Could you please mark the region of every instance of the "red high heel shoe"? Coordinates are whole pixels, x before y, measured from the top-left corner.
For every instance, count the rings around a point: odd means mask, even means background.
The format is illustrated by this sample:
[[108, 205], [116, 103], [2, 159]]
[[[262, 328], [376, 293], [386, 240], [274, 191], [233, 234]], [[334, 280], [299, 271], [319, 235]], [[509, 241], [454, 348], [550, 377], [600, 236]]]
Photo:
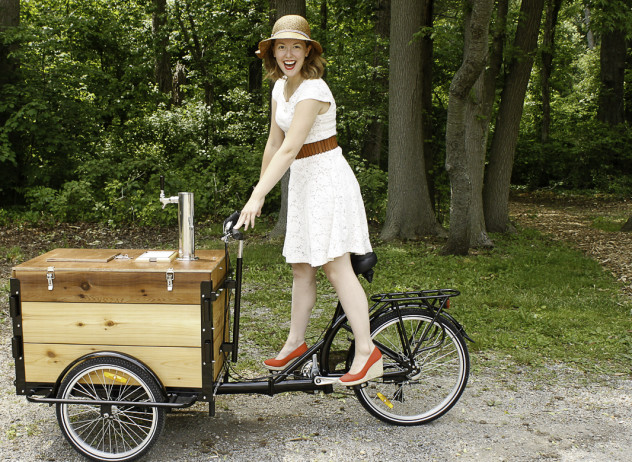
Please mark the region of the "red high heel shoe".
[[279, 371], [285, 369], [290, 362], [295, 359], [299, 357], [307, 351], [307, 346], [305, 342], [304, 342], [292, 352], [282, 359], [269, 359], [264, 361], [264, 365], [268, 370], [275, 371]]
[[380, 377], [383, 375], [383, 361], [381, 351], [375, 346], [367, 362], [361, 371], [356, 374], [347, 373], [340, 378], [340, 384], [347, 386], [353, 386], [358, 385], [372, 379]]

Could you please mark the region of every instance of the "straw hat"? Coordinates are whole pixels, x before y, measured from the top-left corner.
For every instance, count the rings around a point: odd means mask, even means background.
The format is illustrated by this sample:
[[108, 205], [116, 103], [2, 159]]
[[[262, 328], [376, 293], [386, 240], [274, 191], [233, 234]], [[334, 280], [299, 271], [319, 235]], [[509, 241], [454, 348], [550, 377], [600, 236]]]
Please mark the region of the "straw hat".
[[297, 15], [286, 15], [277, 20], [273, 27], [272, 34], [270, 38], [261, 41], [258, 46], [259, 48], [255, 53], [259, 58], [263, 58], [272, 44], [274, 40], [281, 39], [295, 39], [304, 40], [308, 42], [316, 49], [319, 54], [323, 51], [319, 42], [311, 39], [311, 31], [307, 20], [301, 16]]

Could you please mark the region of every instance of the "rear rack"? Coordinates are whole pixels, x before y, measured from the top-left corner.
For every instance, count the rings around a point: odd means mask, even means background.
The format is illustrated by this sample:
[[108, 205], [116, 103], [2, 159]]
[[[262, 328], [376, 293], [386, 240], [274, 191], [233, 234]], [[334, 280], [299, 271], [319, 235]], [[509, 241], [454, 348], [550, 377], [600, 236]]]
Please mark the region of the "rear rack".
[[460, 291], [453, 289], [431, 289], [433, 290], [410, 291], [405, 292], [383, 293], [370, 296], [372, 301], [378, 303], [398, 303], [410, 301], [421, 301], [430, 306], [434, 306], [436, 302], [447, 298], [460, 295]]

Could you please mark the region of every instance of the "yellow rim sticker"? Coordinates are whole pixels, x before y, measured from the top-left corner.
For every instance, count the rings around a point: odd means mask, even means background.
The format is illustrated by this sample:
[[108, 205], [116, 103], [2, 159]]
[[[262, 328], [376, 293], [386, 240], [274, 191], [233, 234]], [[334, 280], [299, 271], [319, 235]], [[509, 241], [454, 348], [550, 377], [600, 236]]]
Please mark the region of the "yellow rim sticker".
[[104, 374], [105, 378], [110, 379], [110, 380], [124, 384], [128, 383], [128, 379], [124, 377], [114, 374], [110, 372], [104, 372]]
[[391, 409], [394, 407], [390, 400], [385, 397], [382, 393], [378, 392], [377, 395], [378, 398], [386, 405]]

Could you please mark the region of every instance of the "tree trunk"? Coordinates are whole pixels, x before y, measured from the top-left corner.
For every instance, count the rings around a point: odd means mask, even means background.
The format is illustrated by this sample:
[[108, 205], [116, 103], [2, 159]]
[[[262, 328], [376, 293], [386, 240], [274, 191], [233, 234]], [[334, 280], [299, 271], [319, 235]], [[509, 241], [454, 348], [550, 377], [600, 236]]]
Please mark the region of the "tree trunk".
[[468, 253], [470, 244], [470, 219], [472, 190], [468, 154], [466, 147], [466, 127], [465, 118], [467, 111], [467, 100], [474, 85], [482, 74], [487, 59], [489, 26], [494, 0], [469, 0], [467, 4], [463, 63], [455, 75], [450, 86], [446, 134], [446, 169], [449, 175], [451, 187], [450, 225], [448, 240], [441, 253], [447, 254], [464, 255]]
[[278, 19], [283, 16], [292, 14], [301, 16], [306, 17], [306, 0], [270, 0], [270, 8], [274, 18], [273, 23]]
[[601, 68], [600, 72], [601, 82], [601, 87], [599, 97], [598, 120], [613, 126], [624, 122], [624, 79], [626, 62], [627, 48], [625, 33], [621, 28], [616, 30], [606, 31], [602, 34], [600, 52], [600, 62]]
[[[287, 196], [290, 174], [289, 168], [280, 181], [281, 193], [281, 205], [277, 222], [270, 233], [270, 237], [280, 237], [285, 236], [287, 224]], [[305, 0], [271, 0], [270, 5], [272, 10], [276, 10], [276, 16], [273, 22], [284, 15], [293, 14], [297, 14], [305, 17], [306, 13], [306, 4]]]
[[591, 51], [595, 46], [595, 40], [594, 35], [591, 28], [591, 14], [590, 10], [587, 6], [584, 10], [584, 22], [586, 26], [587, 30], [586, 35], [586, 39], [588, 47]]
[[434, 0], [422, 0], [422, 27], [426, 30], [421, 39], [422, 93], [422, 120], [423, 148], [426, 178], [433, 209], [436, 201], [436, 195], [433, 171], [435, 157], [435, 145], [432, 141], [433, 137], [433, 106], [432, 102], [433, 88], [434, 43], [431, 32], [434, 22]]
[[489, 162], [483, 196], [484, 202], [485, 221], [488, 232], [505, 232], [513, 230], [509, 222], [508, 205], [511, 176], [524, 100], [533, 62], [533, 54], [536, 48], [543, 7], [544, 0], [522, 0], [519, 20], [513, 45], [514, 55], [508, 67], [508, 71], [503, 90], [494, 133], [490, 150]]
[[261, 59], [256, 56], [255, 53], [258, 49], [258, 42], [252, 45], [249, 49], [248, 54], [250, 60], [248, 68], [248, 93], [257, 93], [261, 91], [262, 87], [263, 74], [263, 70]]
[[[376, 165], [380, 165], [383, 148], [385, 126], [383, 122], [377, 118], [370, 123], [362, 150], [364, 159]], [[375, 32], [378, 38], [388, 38], [390, 27], [390, 0], [377, 0], [375, 9], [377, 19], [375, 23]], [[376, 84], [370, 87], [371, 94], [370, 99], [376, 102], [384, 94], [378, 90], [381, 88], [386, 88], [388, 84], [388, 77], [384, 76], [382, 77], [375, 75]], [[376, 41], [373, 51], [373, 69], [388, 63], [382, 63], [380, 59], [383, 50], [380, 39]]]
[[170, 62], [170, 53], [167, 51], [169, 32], [166, 28], [167, 23], [166, 0], [153, 0], [154, 6], [154, 10], [152, 14], [152, 25], [154, 41], [154, 68], [155, 80], [159, 90], [161, 93], [170, 94], [172, 90], [172, 76]]
[[201, 79], [201, 85], [204, 91], [204, 101], [207, 106], [212, 106], [214, 101], [214, 90], [210, 74], [205, 57], [209, 52], [210, 44], [202, 42], [199, 34], [195, 16], [191, 10], [189, 2], [176, 0], [174, 3], [174, 13], [187, 47], [191, 54], [192, 60], [200, 73]]
[[[8, 44], [0, 41], [0, 88], [6, 84], [17, 81], [17, 74], [18, 64], [14, 59], [10, 57], [10, 53], [17, 48], [17, 44]], [[0, 34], [11, 28], [19, 26], [20, 12], [20, 0], [0, 0]]]
[[183, 103], [183, 95], [184, 95], [182, 87], [186, 84], [186, 68], [181, 62], [177, 62], [173, 75], [172, 80], [172, 104], [180, 107]]
[[491, 52], [488, 58], [486, 69], [482, 72], [474, 86], [467, 101], [465, 136], [466, 151], [469, 155], [469, 173], [472, 184], [472, 191], [470, 207], [470, 248], [490, 248], [494, 246], [487, 233], [484, 216], [483, 201], [483, 186], [485, 161], [491, 116], [496, 94], [496, 82], [502, 66], [505, 39], [507, 26], [508, 0], [498, 0], [496, 18], [493, 29]]
[[421, 68], [421, 42], [417, 40], [413, 41], [413, 36], [422, 26], [422, 4], [417, 0], [392, 0], [391, 9], [389, 98], [389, 162], [388, 201], [385, 224], [381, 234], [382, 239], [417, 239], [424, 235], [435, 235], [444, 233], [435, 217], [429, 195], [425, 174], [421, 112], [421, 93], [422, 89]]
[[[12, 85], [18, 83], [19, 79], [19, 62], [11, 55], [19, 46], [18, 42], [10, 43], [8, 41], [0, 40], [0, 95], [7, 85]], [[8, 30], [19, 26], [20, 14], [20, 4], [19, 0], [0, 0], [0, 35]], [[5, 152], [0, 151], [0, 160], [6, 169], [7, 163], [1, 161], [8, 161], [15, 167], [17, 163], [17, 159], [13, 153]], [[0, 127], [3, 127], [11, 115], [11, 109], [0, 110]], [[14, 175], [19, 175], [19, 171]]]
[[559, 13], [563, 0], [546, 0], [546, 12], [545, 25], [543, 34], [541, 60], [542, 60], [541, 73], [542, 101], [542, 108], [541, 125], [540, 130], [542, 143], [547, 143], [550, 136], [551, 115], [550, 98], [551, 100], [550, 81], [555, 45], [555, 32]]
[[[328, 13], [327, 0], [321, 0], [320, 11], [320, 30], [324, 31], [328, 31]], [[323, 49], [323, 53], [326, 53], [328, 44], [327, 41], [327, 37], [324, 33], [320, 38], [319, 42]]]
[[[624, 115], [626, 123], [632, 126], [632, 90], [630, 81], [629, 76], [625, 86], [626, 90], [624, 96]], [[628, 70], [632, 69], [632, 53], [628, 53], [626, 61], [626, 69]], [[632, 48], [632, 39], [627, 40], [627, 48], [630, 49]]]

